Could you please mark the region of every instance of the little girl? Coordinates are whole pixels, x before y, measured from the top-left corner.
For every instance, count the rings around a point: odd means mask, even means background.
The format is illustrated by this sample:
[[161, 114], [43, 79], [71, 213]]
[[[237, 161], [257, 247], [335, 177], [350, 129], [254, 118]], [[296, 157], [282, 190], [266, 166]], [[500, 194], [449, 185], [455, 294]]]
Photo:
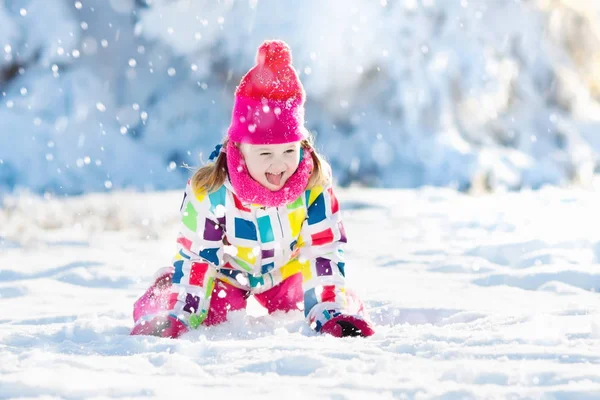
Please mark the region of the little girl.
[[182, 219], [177, 241], [178, 251], [172, 265], [157, 271], [155, 283], [135, 302], [133, 335], [153, 335], [175, 338], [191, 329], [217, 324], [226, 320], [228, 312], [245, 308], [247, 298], [251, 295], [271, 313], [278, 311], [303, 310], [309, 324], [315, 331], [336, 336], [371, 336], [374, 332], [360, 300], [344, 287], [345, 267], [342, 247], [347, 241], [340, 215], [340, 206], [332, 188], [330, 168], [309, 142], [309, 134], [304, 126], [304, 90], [291, 64], [291, 50], [283, 41], [266, 41], [258, 48], [257, 63], [243, 78], [236, 91], [231, 123], [224, 141], [210, 157], [214, 161], [196, 171], [187, 184], [180, 210]]

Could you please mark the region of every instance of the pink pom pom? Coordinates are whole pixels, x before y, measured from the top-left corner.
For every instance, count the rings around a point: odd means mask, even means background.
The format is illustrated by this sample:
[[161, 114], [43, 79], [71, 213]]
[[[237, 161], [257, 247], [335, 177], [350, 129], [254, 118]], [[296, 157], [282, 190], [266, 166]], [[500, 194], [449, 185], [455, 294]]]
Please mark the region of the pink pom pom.
[[256, 60], [258, 65], [265, 65], [268, 67], [280, 67], [286, 65], [291, 65], [292, 59], [290, 47], [284, 42], [280, 40], [274, 40], [270, 41], [266, 41], [259, 47]]

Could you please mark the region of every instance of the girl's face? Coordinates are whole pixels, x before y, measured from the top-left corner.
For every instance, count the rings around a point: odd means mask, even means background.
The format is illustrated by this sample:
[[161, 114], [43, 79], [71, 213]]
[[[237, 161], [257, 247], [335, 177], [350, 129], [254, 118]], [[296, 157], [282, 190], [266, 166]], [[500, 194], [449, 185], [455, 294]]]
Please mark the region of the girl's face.
[[295, 173], [300, 161], [300, 142], [295, 142], [291, 143], [267, 145], [255, 145], [243, 143], [239, 147], [244, 157], [250, 176], [266, 188], [272, 191], [276, 191], [282, 188], [286, 182]]

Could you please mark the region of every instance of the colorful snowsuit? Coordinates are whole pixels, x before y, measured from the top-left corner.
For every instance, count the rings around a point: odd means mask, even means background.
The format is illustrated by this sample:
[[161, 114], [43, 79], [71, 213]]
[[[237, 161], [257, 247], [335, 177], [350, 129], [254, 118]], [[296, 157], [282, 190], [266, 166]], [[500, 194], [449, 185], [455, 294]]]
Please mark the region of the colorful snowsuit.
[[[347, 295], [344, 285], [345, 267], [342, 247], [346, 242], [338, 201], [331, 186], [319, 186], [306, 191], [291, 203], [280, 207], [265, 207], [240, 201], [228, 181], [215, 192], [208, 194], [203, 191], [194, 192], [188, 180], [180, 210], [182, 219], [177, 241], [178, 249], [171, 268], [160, 272], [172, 280], [166, 287], [168, 291], [160, 301], [149, 292], [136, 303], [134, 314], [136, 326], [160, 315], [176, 318], [188, 328], [196, 328], [202, 324], [209, 325], [223, 320], [212, 315], [219, 313], [220, 298], [229, 296], [230, 303], [226, 308], [237, 309], [245, 306], [245, 296], [252, 294], [267, 308], [271, 300], [281, 302], [281, 287], [292, 291], [285, 301], [300, 301], [309, 324], [318, 332], [328, 320], [341, 313], [357, 316], [363, 312], [361, 302], [353, 295]], [[232, 293], [242, 294], [243, 302], [233, 299]], [[293, 282], [301, 282], [301, 290], [293, 288]], [[281, 309], [287, 310], [293, 307], [283, 304]], [[220, 287], [227, 290], [220, 294]]]

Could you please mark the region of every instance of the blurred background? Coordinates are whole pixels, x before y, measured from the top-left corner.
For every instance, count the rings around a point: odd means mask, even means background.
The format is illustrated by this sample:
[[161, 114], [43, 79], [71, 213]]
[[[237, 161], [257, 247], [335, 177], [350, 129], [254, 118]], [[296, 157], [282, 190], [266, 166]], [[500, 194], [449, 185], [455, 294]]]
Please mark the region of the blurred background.
[[229, 125], [235, 87], [254, 63], [256, 49], [265, 39], [283, 39], [292, 47], [293, 63], [307, 92], [306, 125], [315, 137], [316, 146], [331, 163], [338, 186], [409, 188], [427, 185], [451, 187], [461, 191], [517, 190], [548, 185], [595, 187], [595, 176], [600, 170], [600, 1], [593, 0], [307, 0], [300, 2], [267, 0], [0, 0], [0, 194], [24, 190], [47, 195], [67, 195], [128, 189], [137, 191], [182, 189], [193, 167], [202, 165]]

